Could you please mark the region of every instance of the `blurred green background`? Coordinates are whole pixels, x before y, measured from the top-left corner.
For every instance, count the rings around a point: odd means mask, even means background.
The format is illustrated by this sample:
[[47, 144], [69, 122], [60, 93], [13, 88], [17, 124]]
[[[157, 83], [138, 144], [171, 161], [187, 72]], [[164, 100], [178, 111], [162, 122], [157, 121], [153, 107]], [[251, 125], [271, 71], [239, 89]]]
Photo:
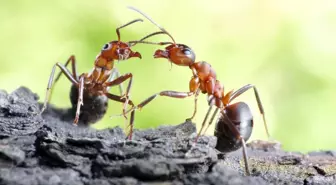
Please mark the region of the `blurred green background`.
[[[1, 0], [0, 5], [0, 41], [1, 45], [0, 56], [0, 88], [9, 92], [24, 84], [40, 95], [42, 102], [52, 66], [55, 62], [65, 62], [72, 53], [77, 57], [79, 73], [89, 72], [93, 66], [94, 59], [104, 44], [116, 39], [115, 28], [129, 21], [142, 16], [126, 8], [130, 4], [145, 12], [170, 32], [178, 42], [189, 45], [196, 53], [198, 61], [203, 60], [208, 62], [216, 69], [219, 80], [224, 84], [226, 91], [238, 88], [248, 83], [254, 84], [258, 87], [264, 106], [271, 134], [274, 138], [282, 143], [285, 149], [295, 151], [304, 151], [336, 148], [335, 94], [336, 90], [336, 1], [320, 0], [305, 1], [301, 0], [255, 0], [231, 1], [225, 0], [211, 1], [179, 0], [163, 1], [120, 1], [104, 0], [100, 1], [36, 0]], [[186, 67], [173, 66], [170, 71], [170, 65], [165, 59], [152, 59], [153, 51], [161, 46], [137, 45], [133, 49], [142, 53], [143, 60], [135, 59], [120, 62], [117, 67], [122, 74], [129, 72], [135, 74], [131, 97], [136, 104], [151, 95], [162, 90], [188, 91], [188, 85], [191, 75], [190, 69]], [[179, 124], [193, 113], [193, 98], [181, 100], [162, 97], [157, 99], [136, 114], [135, 128], [147, 128], [165, 124]], [[121, 37], [124, 41], [135, 40], [158, 29], [146, 20], [121, 30]], [[64, 77], [55, 86], [51, 102], [59, 107], [70, 107], [69, 92], [70, 82]], [[267, 139], [252, 91], [240, 97], [240, 100], [248, 102], [255, 116], [255, 124], [252, 139]], [[120, 126], [124, 127], [125, 120], [121, 117], [110, 119], [109, 115], [121, 113], [122, 104], [111, 101], [108, 113], [95, 127], [100, 128]], [[199, 97], [198, 112], [195, 121], [199, 126], [208, 108], [205, 94]], [[154, 41], [169, 41], [167, 36], [159, 36], [152, 39]], [[208, 134], [213, 134], [213, 126], [208, 130]], [[113, 88], [112, 92], [118, 93], [118, 88]]]

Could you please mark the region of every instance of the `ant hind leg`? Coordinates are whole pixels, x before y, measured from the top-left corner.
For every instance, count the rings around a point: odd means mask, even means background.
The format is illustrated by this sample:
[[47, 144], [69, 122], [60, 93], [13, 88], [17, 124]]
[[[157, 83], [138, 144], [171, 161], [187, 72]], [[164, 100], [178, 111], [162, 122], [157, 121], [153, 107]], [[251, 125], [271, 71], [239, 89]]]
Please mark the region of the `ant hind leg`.
[[[76, 59], [74, 55], [71, 55], [67, 61], [66, 62], [64, 66], [67, 67], [70, 62], [71, 62], [72, 75], [74, 79], [76, 79], [78, 82], [78, 79], [76, 65]], [[59, 72], [55, 79], [54, 83], [56, 83], [59, 79], [62, 74], [62, 72]]]
[[41, 110], [39, 114], [42, 114], [45, 110], [47, 108], [47, 104], [49, 100], [52, 89], [52, 88], [54, 81], [54, 77], [55, 71], [57, 66], [58, 67], [61, 69], [61, 73], [64, 73], [68, 79], [70, 81], [74, 84], [78, 86], [78, 82], [71, 73], [66, 67], [59, 63], [56, 63], [53, 67], [50, 75], [47, 87], [45, 98], [42, 109]]
[[248, 84], [244, 86], [232, 93], [230, 98], [230, 102], [239, 96], [244, 93], [248, 90], [252, 88], [253, 88], [255, 96], [258, 106], [261, 116], [262, 114], [265, 129], [268, 139], [272, 138], [271, 137], [269, 133], [268, 127], [266, 121], [264, 109], [262, 104], [261, 101], [257, 88], [254, 86], [256, 85]]

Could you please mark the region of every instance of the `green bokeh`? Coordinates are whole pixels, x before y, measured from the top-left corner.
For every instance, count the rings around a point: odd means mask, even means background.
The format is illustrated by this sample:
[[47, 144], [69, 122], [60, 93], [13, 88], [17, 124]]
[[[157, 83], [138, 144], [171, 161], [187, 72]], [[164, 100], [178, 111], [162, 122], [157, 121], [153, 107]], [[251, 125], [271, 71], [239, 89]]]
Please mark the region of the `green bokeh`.
[[[227, 1], [214, 1], [210, 4], [204, 1], [144, 1], [69, 1], [65, 0], [53, 1], [41, 1], [16, 0], [0, 2], [0, 42], [2, 46], [0, 53], [0, 88], [11, 91], [21, 85], [27, 86], [44, 98], [45, 90], [52, 66], [56, 62], [65, 62], [71, 54], [76, 54], [79, 72], [89, 72], [92, 68], [95, 57], [106, 42], [116, 39], [115, 27], [141, 16], [125, 7], [129, 5], [135, 6], [148, 14], [171, 33], [177, 41], [191, 46], [197, 55], [197, 61], [204, 60], [208, 62], [216, 69], [218, 78], [224, 85], [226, 91], [238, 88], [248, 83], [253, 83], [258, 87], [263, 102], [272, 136], [283, 144], [284, 148], [289, 150], [302, 151], [336, 148], [335, 94], [336, 90], [336, 4], [331, 1], [294, 1], [241, 1], [237, 2]], [[160, 46], [138, 45], [133, 48], [142, 54], [143, 60], [133, 59], [118, 63], [117, 67], [121, 73], [133, 72], [134, 80], [131, 97], [136, 103], [161, 90], [187, 91], [191, 73], [188, 67], [171, 66], [166, 60], [152, 58], [153, 52]], [[155, 127], [162, 124], [178, 124], [191, 115], [193, 110], [193, 99], [171, 99], [164, 97], [155, 100], [141, 111], [136, 113], [136, 128]], [[148, 20], [123, 29], [121, 34], [124, 41], [135, 40], [149, 33], [158, 30]], [[70, 82], [62, 78], [53, 91], [51, 102], [60, 107], [70, 107], [69, 97]], [[121, 103], [111, 102], [108, 113], [95, 127], [100, 128], [119, 126], [124, 127], [125, 120], [121, 117], [110, 119], [108, 115], [120, 114], [122, 107]], [[252, 92], [249, 92], [238, 100], [247, 101], [253, 110], [256, 122], [252, 139], [266, 139], [264, 130]], [[194, 122], [200, 124], [208, 107], [205, 94], [199, 97], [198, 113]], [[167, 36], [157, 36], [153, 41], [169, 41]], [[118, 88], [113, 88], [112, 92], [118, 93]], [[209, 129], [208, 134], [212, 134], [213, 126]]]

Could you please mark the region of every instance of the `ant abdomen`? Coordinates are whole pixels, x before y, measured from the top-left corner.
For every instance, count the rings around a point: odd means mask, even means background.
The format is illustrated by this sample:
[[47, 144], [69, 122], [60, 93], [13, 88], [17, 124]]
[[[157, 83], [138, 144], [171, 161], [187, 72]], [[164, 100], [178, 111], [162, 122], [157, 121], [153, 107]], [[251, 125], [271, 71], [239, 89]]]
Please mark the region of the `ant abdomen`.
[[[252, 132], [253, 124], [253, 117], [251, 111], [249, 107], [245, 102], [239, 102], [234, 104], [229, 105], [225, 108], [225, 112], [222, 112], [218, 119], [216, 123], [214, 135], [217, 137], [217, 144], [216, 149], [224, 153], [234, 151], [243, 146], [241, 141], [234, 132], [229, 126], [229, 122], [227, 119], [228, 117], [234, 125], [237, 130], [242, 138], [246, 141], [250, 138]], [[223, 114], [226, 114], [226, 119]]]
[[[79, 124], [83, 124], [88, 125], [96, 122], [103, 118], [107, 110], [108, 106], [108, 99], [106, 96], [102, 95], [96, 95], [88, 94], [91, 92], [83, 90], [83, 104], [81, 107], [81, 111], [79, 117]], [[75, 116], [77, 107], [78, 95], [78, 87], [72, 84], [70, 94], [70, 98], [72, 106], [71, 113], [74, 117]]]

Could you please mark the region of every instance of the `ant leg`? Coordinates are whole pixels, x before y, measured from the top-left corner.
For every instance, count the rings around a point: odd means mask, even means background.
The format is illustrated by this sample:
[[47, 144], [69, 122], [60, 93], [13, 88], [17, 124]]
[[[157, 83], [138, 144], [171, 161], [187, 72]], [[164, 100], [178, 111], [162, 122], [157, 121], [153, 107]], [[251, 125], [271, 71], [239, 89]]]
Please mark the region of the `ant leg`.
[[186, 119], [186, 121], [192, 121], [192, 120], [195, 116], [197, 112], [197, 105], [198, 97], [200, 90], [201, 89], [198, 89], [195, 94], [194, 103], [195, 104], [194, 107], [194, 111], [192, 117]]
[[[128, 134], [129, 141], [130, 140], [132, 139], [132, 135], [134, 122], [135, 111], [134, 109], [131, 113], [130, 123], [129, 124], [130, 130]], [[120, 96], [115, 95], [110, 93], [105, 93], [105, 94], [109, 99], [120, 102], [125, 103], [126, 103], [126, 100], [124, 99]], [[134, 106], [134, 105], [132, 101], [130, 99], [128, 102], [129, 106], [130, 104], [133, 108]]]
[[242, 143], [242, 149], [243, 155], [245, 166], [245, 171], [247, 176], [250, 176], [251, 174], [249, 168], [247, 157], [246, 144], [244, 138], [240, 137], [240, 139]]
[[130, 120], [129, 128], [130, 127], [129, 131], [128, 136], [127, 135], [128, 140], [132, 140], [133, 131], [134, 121], [135, 114], [135, 110], [134, 109], [131, 113]]
[[125, 114], [126, 114], [136, 109], [138, 109], [140, 110], [146, 105], [153, 100], [158, 96], [166, 96], [176, 98], [185, 98], [191, 96], [195, 94], [194, 92], [186, 92], [168, 91], [162, 91], [159, 93], [157, 93], [149, 97], [143, 101], [141, 103], [126, 111]]
[[143, 22], [143, 20], [141, 19], [136, 19], [134, 20], [129, 22], [117, 28], [116, 31], [118, 39], [118, 43], [120, 40], [120, 31], [119, 30], [127, 26], [137, 22]]
[[79, 118], [80, 113], [80, 109], [83, 104], [83, 99], [84, 83], [84, 76], [81, 76], [79, 80], [78, 91], [78, 95], [77, 106], [75, 118], [74, 123], [75, 124], [77, 125]]
[[121, 84], [121, 83], [130, 78], [126, 91], [126, 93], [121, 97], [124, 98], [126, 100], [124, 104], [123, 111], [124, 116], [127, 120], [126, 113], [126, 111], [129, 99], [129, 95], [130, 91], [132, 85], [133, 77], [132, 73], [128, 73], [110, 82], [105, 83], [106, 86], [112, 86]]
[[203, 133], [204, 136], [206, 132], [212, 123], [215, 117], [220, 109], [218, 108], [216, 108], [207, 126]]
[[201, 128], [197, 135], [197, 136], [194, 141], [194, 143], [196, 143], [198, 139], [201, 134], [203, 129], [204, 129], [205, 124], [207, 121], [209, 115], [213, 107], [215, 98], [213, 97], [215, 96], [209, 96], [208, 98], [209, 108], [203, 121], [202, 124]]
[[68, 79], [69, 80], [73, 83], [73, 84], [78, 85], [78, 82], [68, 70], [66, 67], [59, 63], [56, 63], [53, 67], [50, 75], [47, 87], [44, 103], [42, 108], [39, 114], [42, 114], [46, 108], [48, 103], [51, 92], [54, 79], [54, 76], [56, 67], [59, 67], [61, 69], [61, 73], [64, 73]]
[[265, 130], [268, 138], [270, 138], [270, 136], [267, 125], [266, 121], [265, 114], [261, 101], [259, 94], [256, 87], [255, 86], [251, 84], [248, 84], [244, 86], [232, 93], [229, 101], [231, 102], [233, 100], [250, 89], [253, 88], [255, 96], [258, 106], [261, 116], [262, 114]]
[[201, 128], [196, 137], [194, 141], [194, 143], [196, 143], [204, 127], [210, 113], [213, 107], [213, 105], [210, 105], [205, 117], [202, 123], [202, 124]]
[[[110, 82], [114, 80], [115, 79], [120, 77], [120, 74], [117, 68], [113, 68], [109, 79], [108, 78], [107, 82]], [[119, 89], [120, 95], [123, 95], [123, 91], [124, 93], [122, 83], [119, 84]], [[107, 89], [108, 92], [111, 87], [110, 85]]]
[[[104, 95], [108, 97], [109, 99], [119, 102], [124, 103], [127, 101], [121, 97], [123, 96], [119, 96], [109, 93], [104, 93]], [[134, 103], [130, 100], [129, 99], [128, 104], [134, 107]]]
[[251, 173], [250, 172], [247, 157], [246, 144], [244, 138], [242, 137], [241, 136], [239, 132], [228, 116], [227, 116], [225, 112], [222, 112], [222, 114], [225, 120], [225, 122], [233, 134], [236, 138], [236, 139], [240, 140], [242, 144], [242, 148], [243, 156], [245, 167], [245, 171], [246, 175], [250, 176]]
[[[66, 62], [64, 66], [65, 66], [66, 68], [71, 61], [72, 71], [72, 75], [74, 78], [74, 79], [78, 80], [77, 73], [76, 64], [76, 60], [74, 55], [71, 55], [67, 61]], [[56, 83], [59, 79], [62, 73], [63, 72], [59, 72], [55, 79], [54, 83]]]
[[157, 93], [153, 95], [146, 99], [142, 102], [136, 106], [136, 109], [141, 109], [150, 102], [158, 96], [165, 96], [175, 98], [185, 98], [191, 96], [195, 94], [194, 92], [185, 92], [169, 91], [162, 91], [159, 93]]

